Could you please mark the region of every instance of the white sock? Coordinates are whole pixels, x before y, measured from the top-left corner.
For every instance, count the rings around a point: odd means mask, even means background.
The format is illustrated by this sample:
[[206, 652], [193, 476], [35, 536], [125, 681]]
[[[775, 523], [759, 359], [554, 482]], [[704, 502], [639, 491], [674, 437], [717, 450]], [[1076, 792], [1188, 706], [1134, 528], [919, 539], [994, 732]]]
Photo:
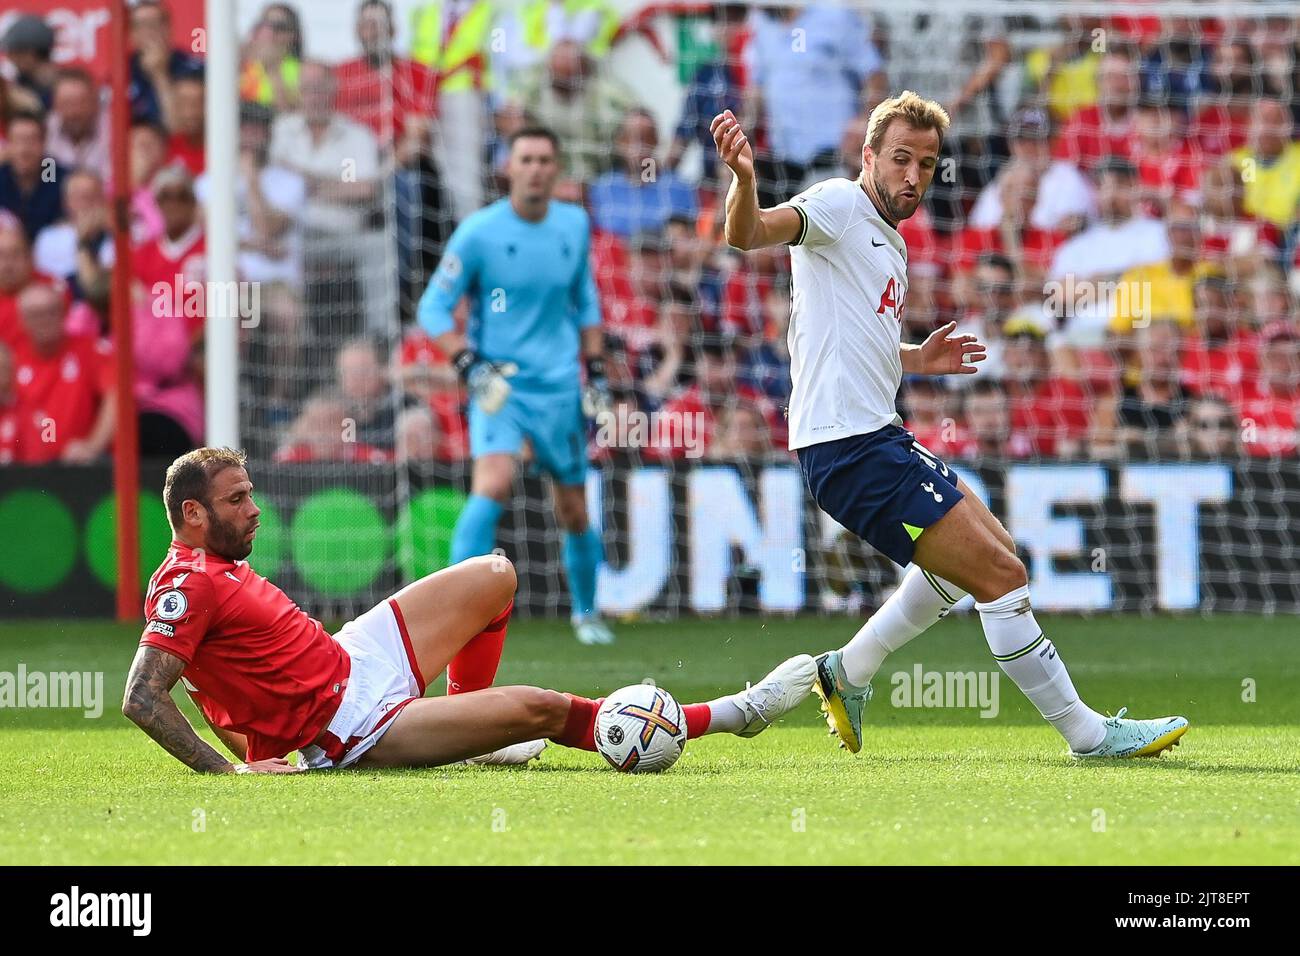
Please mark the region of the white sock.
[[1104, 718], [1082, 702], [1054, 645], [1046, 637], [1034, 618], [1029, 597], [1029, 590], [1026, 585], [992, 601], [975, 605], [980, 614], [988, 644], [1001, 668], [1066, 740], [1073, 751], [1082, 752], [1095, 748], [1105, 736]]
[[731, 695], [706, 703], [710, 711], [710, 722], [708, 732], [710, 734], [719, 732], [736, 733], [743, 729], [748, 721], [745, 711], [735, 701], [735, 695]]
[[856, 687], [865, 687], [875, 675], [888, 654], [899, 649], [939, 620], [968, 592], [912, 564], [898, 588], [842, 649], [842, 664], [845, 678]]

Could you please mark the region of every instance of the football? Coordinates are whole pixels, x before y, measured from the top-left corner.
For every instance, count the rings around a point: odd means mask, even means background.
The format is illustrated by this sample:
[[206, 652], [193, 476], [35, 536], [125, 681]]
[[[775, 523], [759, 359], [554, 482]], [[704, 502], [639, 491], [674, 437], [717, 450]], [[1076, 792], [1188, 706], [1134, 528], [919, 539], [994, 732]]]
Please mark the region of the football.
[[635, 684], [620, 689], [607, 696], [598, 711], [595, 724], [595, 742], [599, 751], [616, 770], [632, 773], [660, 772], [672, 766], [682, 754], [687, 738], [685, 716], [676, 699], [665, 690], [650, 684]]

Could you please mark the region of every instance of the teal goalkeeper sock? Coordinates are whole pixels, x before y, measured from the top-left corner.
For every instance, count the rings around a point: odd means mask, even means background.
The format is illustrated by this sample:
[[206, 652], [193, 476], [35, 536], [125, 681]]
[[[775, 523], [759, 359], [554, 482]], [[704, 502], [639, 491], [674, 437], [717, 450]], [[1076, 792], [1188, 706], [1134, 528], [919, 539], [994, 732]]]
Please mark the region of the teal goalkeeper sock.
[[497, 526], [503, 509], [501, 504], [490, 498], [471, 494], [457, 521], [451, 540], [451, 561], [455, 563], [474, 557], [491, 553], [495, 543]]
[[597, 570], [603, 559], [603, 546], [600, 538], [594, 529], [590, 527], [582, 533], [566, 533], [564, 539], [563, 556], [574, 615], [583, 618], [595, 612], [595, 602]]

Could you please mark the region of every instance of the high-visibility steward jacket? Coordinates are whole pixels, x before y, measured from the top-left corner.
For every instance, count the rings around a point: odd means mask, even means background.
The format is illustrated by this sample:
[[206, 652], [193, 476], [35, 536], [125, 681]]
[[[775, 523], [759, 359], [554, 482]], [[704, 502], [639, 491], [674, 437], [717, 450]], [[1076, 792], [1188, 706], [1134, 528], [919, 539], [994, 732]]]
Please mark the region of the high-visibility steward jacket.
[[[599, 28], [585, 46], [585, 50], [592, 58], [599, 59], [608, 53], [620, 25], [618, 13], [607, 0], [563, 0], [563, 9], [567, 19], [589, 12], [596, 12], [600, 18]], [[529, 0], [518, 13], [521, 23], [524, 42], [539, 54], [544, 54], [551, 46], [549, 11], [552, 6], [552, 0]]]
[[444, 26], [444, 4], [439, 0], [416, 8], [412, 13], [412, 35], [411, 58], [433, 70], [439, 75], [440, 91], [452, 92], [483, 88], [486, 75], [486, 57], [493, 12], [489, 0], [476, 0], [459, 19], [448, 36]]

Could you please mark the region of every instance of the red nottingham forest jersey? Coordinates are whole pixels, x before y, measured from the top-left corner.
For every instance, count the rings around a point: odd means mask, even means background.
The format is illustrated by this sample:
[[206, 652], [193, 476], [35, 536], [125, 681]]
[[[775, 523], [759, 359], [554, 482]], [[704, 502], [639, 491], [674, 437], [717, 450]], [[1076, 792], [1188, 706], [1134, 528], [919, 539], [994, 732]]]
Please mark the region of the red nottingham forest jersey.
[[173, 539], [166, 559], [150, 580], [145, 602], [146, 626], [140, 642], [175, 655], [186, 663], [181, 680], [212, 725], [247, 735], [249, 761], [281, 757], [314, 741], [337, 710], [350, 672], [350, 659], [342, 647], [278, 588], [252, 570], [247, 563], [200, 552]]

